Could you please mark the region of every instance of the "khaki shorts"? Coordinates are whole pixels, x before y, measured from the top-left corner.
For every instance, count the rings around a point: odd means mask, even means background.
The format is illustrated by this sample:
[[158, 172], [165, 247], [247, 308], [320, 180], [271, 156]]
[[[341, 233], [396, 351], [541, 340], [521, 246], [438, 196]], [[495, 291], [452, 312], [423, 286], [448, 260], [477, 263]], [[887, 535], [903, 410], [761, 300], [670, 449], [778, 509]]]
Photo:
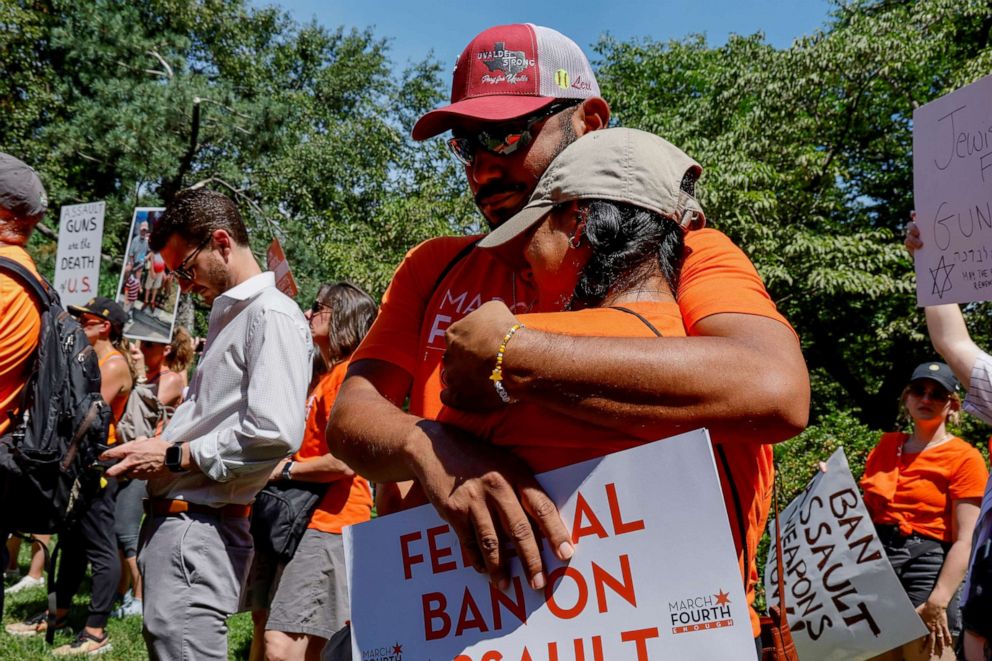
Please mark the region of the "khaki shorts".
[[341, 535], [308, 529], [304, 534], [291, 561], [283, 566], [269, 558], [262, 558], [257, 553], [250, 573], [242, 607], [254, 610], [270, 609], [266, 630], [278, 631], [316, 636], [327, 639], [344, 626], [350, 615], [346, 576], [343, 539]]

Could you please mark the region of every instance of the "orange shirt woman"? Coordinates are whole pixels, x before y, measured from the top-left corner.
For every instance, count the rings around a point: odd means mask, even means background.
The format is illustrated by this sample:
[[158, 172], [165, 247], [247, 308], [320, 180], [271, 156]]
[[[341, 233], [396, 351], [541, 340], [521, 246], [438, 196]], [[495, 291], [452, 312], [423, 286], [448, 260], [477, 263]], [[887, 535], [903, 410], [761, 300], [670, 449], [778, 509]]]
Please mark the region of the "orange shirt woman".
[[[960, 631], [960, 615], [955, 594], [963, 579], [971, 549], [971, 541], [988, 472], [983, 459], [975, 447], [947, 432], [946, 421], [961, 407], [956, 391], [958, 382], [948, 366], [938, 361], [917, 366], [902, 396], [902, 402], [914, 424], [910, 433], [885, 433], [869, 455], [861, 483], [865, 502], [890, 561], [909, 597], [930, 631], [926, 641], [934, 659], [953, 659], [953, 639]], [[904, 646], [909, 654], [921, 646], [917, 640]], [[891, 651], [892, 658], [899, 658], [904, 648]]]

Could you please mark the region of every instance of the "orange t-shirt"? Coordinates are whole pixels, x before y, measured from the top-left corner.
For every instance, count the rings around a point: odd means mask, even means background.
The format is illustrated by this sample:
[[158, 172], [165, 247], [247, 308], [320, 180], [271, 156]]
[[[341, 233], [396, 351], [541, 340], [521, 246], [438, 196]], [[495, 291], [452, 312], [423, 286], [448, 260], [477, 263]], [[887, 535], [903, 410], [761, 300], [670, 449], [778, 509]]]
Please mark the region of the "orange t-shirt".
[[[344, 526], [367, 521], [371, 518], [372, 496], [368, 482], [358, 474], [350, 478], [342, 478], [329, 483], [326, 492], [314, 511], [308, 527], [327, 533], [340, 533]], [[300, 449], [293, 457], [294, 461], [303, 462], [323, 456], [329, 452], [325, 432], [332, 407], [347, 370], [347, 362], [342, 362], [334, 366], [320, 381], [313, 391], [308, 401], [308, 411], [304, 437]]]
[[[459, 427], [494, 443], [508, 448], [525, 460], [536, 474], [684, 432], [685, 428], [655, 424], [619, 425], [611, 428], [598, 425], [532, 403], [516, 403], [503, 412], [475, 414], [443, 407], [436, 419]], [[755, 439], [738, 438], [726, 443], [714, 438], [716, 457], [726, 508], [742, 574], [747, 571], [746, 591], [749, 604], [753, 604], [755, 586], [759, 577], [756, 562], [757, 547], [762, 534], [770, 505], [772, 481], [774, 477], [771, 447]], [[608, 308], [597, 308], [571, 312], [520, 315], [519, 320], [529, 328], [571, 336], [626, 337], [651, 337], [655, 334], [639, 319], [628, 313]], [[665, 337], [680, 337], [685, 335], [679, 308], [675, 303], [631, 303], [623, 306], [642, 315]], [[741, 505], [742, 522], [738, 518], [729, 478], [722, 464], [721, 453], [725, 454], [732, 473], [733, 485]], [[759, 631], [757, 613], [751, 608], [752, 628], [756, 636]], [[746, 540], [746, 555], [742, 553], [741, 534], [742, 523]]]
[[915, 533], [945, 542], [952, 542], [953, 501], [963, 499], [982, 499], [989, 474], [984, 460], [978, 450], [965, 441], [956, 437], [918, 453], [904, 453], [901, 448], [909, 435], [899, 431], [883, 434], [878, 444], [869, 454], [861, 482], [865, 504], [873, 521], [879, 524], [898, 525], [903, 536]]
[[[0, 434], [7, 430], [10, 422], [9, 414], [17, 411], [18, 399], [29, 375], [41, 328], [41, 319], [37, 303], [19, 279], [0, 271]], [[37, 274], [33, 260], [22, 247], [4, 244], [0, 244], [0, 255], [17, 262]]]
[[[523, 459], [537, 473], [584, 461], [686, 431], [685, 429], [662, 428], [658, 425], [626, 424], [620, 419], [615, 427], [602, 426], [534, 403], [520, 402], [495, 411], [480, 413], [467, 412], [443, 406], [437, 417], [439, 421], [454, 425], [494, 444], [506, 447]], [[642, 320], [628, 313], [607, 307], [570, 312], [522, 314], [518, 316], [519, 321], [530, 329], [571, 336], [602, 337], [654, 337], [653, 333]], [[678, 307], [674, 302], [645, 303], [639, 302], [620, 306], [641, 314], [665, 337], [684, 337], [685, 333]]]
[[[431, 239], [408, 252], [385, 293], [379, 315], [352, 360], [375, 359], [390, 363], [411, 374], [410, 413], [435, 420], [442, 408], [440, 371], [447, 327], [490, 300], [501, 300], [517, 315], [534, 311], [535, 292], [493, 251], [475, 248], [451, 267], [436, 290], [436, 281], [463, 248], [479, 239], [478, 235]], [[688, 232], [685, 237], [686, 254], [681, 273], [678, 303], [687, 334], [693, 335], [698, 321], [717, 313], [745, 313], [774, 319], [791, 328], [769, 297], [760, 278], [747, 256], [725, 235], [711, 228]], [[753, 559], [770, 510], [773, 473], [772, 447], [760, 444], [761, 439], [713, 437], [727, 507], [737, 509], [730, 491], [731, 483], [738, 494], [742, 519], [747, 522], [742, 540], [739, 526], [731, 525], [736, 547], [748, 551], [739, 557], [751, 602], [758, 572]], [[734, 474], [730, 480], [722, 464], [721, 451]], [[759, 632], [758, 618], [752, 608], [752, 630]], [[654, 440], [666, 434], [652, 433]]]

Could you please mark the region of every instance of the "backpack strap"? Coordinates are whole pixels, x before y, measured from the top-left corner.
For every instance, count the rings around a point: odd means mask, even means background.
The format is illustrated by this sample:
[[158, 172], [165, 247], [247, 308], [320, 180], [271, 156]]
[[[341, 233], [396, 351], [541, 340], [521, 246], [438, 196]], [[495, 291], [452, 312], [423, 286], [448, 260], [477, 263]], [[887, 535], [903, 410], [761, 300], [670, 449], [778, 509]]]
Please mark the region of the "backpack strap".
[[609, 306], [613, 309], [635, 316], [641, 321], [658, 337], [662, 337], [663, 335], [655, 326], [642, 315], [628, 308], [617, 306]]
[[50, 295], [46, 286], [41, 280], [21, 264], [11, 259], [4, 257], [0, 257], [0, 269], [5, 270], [16, 276], [26, 285], [29, 292], [32, 293], [42, 306], [47, 309], [50, 303]]
[[455, 266], [471, 252], [481, 240], [481, 238], [477, 240], [469, 243], [462, 247], [440, 273], [434, 284], [432, 292], [436, 291], [440, 286], [445, 278]]

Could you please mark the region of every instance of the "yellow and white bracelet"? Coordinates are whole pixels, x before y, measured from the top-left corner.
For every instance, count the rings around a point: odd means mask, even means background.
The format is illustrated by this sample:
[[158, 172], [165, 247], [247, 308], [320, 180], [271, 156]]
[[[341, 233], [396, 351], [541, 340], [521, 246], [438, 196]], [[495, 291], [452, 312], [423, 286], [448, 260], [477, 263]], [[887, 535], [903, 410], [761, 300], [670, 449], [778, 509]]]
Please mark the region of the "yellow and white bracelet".
[[517, 323], [512, 326], [507, 332], [503, 338], [498, 348], [495, 367], [492, 372], [490, 378], [498, 395], [503, 403], [511, 403], [511, 399], [505, 388], [503, 383], [502, 366], [507, 345], [510, 340], [518, 330], [525, 327], [523, 324]]

